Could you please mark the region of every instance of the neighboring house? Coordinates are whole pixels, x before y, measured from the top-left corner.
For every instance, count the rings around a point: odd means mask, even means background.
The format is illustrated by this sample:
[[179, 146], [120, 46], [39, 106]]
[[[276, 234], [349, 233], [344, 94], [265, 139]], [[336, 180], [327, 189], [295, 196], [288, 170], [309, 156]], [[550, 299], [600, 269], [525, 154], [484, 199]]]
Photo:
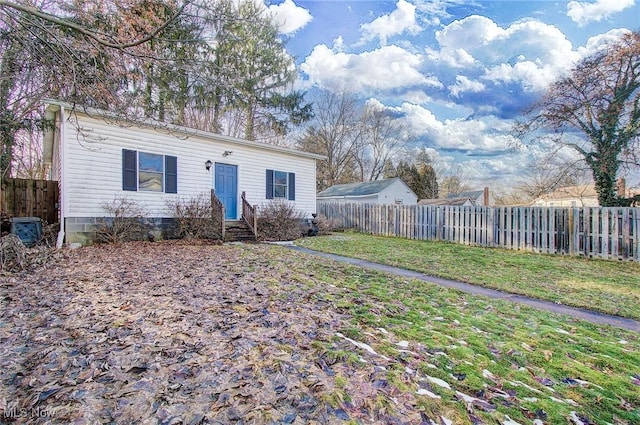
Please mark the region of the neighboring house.
[[447, 206], [495, 206], [495, 201], [488, 187], [486, 187], [482, 190], [470, 191], [449, 195], [445, 198], [431, 199], [423, 199], [419, 201], [418, 205]]
[[419, 201], [418, 205], [443, 206], [474, 206], [473, 201], [468, 197], [460, 197], [456, 198], [451, 198], [429, 199], [424, 199]]
[[452, 199], [469, 198], [474, 206], [495, 206], [495, 200], [492, 193], [487, 186], [483, 190], [476, 190], [463, 192], [447, 196], [447, 199]]
[[324, 190], [317, 194], [317, 202], [352, 202], [382, 204], [392, 204], [415, 205], [417, 202], [417, 196], [400, 178], [396, 178], [357, 183], [334, 185]]
[[316, 209], [316, 161], [323, 156], [152, 121], [136, 122], [124, 122], [104, 111], [84, 110], [61, 102], [49, 101], [46, 107], [46, 117], [55, 121], [55, 127], [44, 133], [44, 162], [51, 165], [50, 178], [60, 183], [60, 223], [66, 242], [86, 243], [94, 236], [95, 224], [102, 217], [108, 216], [104, 207], [115, 200], [125, 198], [135, 202], [143, 208], [147, 220], [158, 230], [166, 231], [175, 223], [169, 212], [168, 203], [210, 195], [212, 188], [225, 206], [226, 220], [238, 220], [242, 213], [241, 193], [246, 192], [246, 198], [251, 205], [263, 205], [273, 200], [281, 199], [291, 203], [308, 218]]
[[599, 206], [598, 197], [597, 193], [593, 184], [582, 185], [563, 187], [558, 189], [535, 200], [532, 204], [533, 206], [550, 207], [595, 207]]

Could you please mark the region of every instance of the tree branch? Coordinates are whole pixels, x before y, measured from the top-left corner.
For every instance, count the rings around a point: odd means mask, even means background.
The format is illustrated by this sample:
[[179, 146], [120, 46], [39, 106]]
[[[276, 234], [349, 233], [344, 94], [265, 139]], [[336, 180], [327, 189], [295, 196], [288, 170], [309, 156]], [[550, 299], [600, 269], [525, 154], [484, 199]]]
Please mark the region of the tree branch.
[[4, 0], [0, 0], [0, 7], [7, 7], [39, 18], [58, 26], [72, 29], [94, 40], [102, 46], [118, 50], [122, 50], [143, 44], [155, 38], [174, 21], [177, 17], [181, 15], [190, 1], [188, 0], [168, 19], [147, 36], [129, 43], [115, 43], [98, 36], [93, 32], [82, 26], [67, 20], [58, 17], [52, 14], [47, 13], [33, 7], [17, 4]]

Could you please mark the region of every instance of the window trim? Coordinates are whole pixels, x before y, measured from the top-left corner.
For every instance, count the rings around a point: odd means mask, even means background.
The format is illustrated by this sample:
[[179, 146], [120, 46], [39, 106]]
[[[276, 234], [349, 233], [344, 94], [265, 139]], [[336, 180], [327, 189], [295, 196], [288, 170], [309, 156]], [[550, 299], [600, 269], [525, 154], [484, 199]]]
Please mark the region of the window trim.
[[[122, 190], [127, 191], [135, 191], [149, 193], [164, 193], [173, 194], [177, 193], [177, 157], [175, 156], [128, 149], [122, 149]], [[161, 191], [145, 189], [140, 188], [140, 153], [160, 156], [162, 159], [162, 176], [161, 181], [162, 187]]]
[[[295, 201], [295, 173], [287, 172], [278, 170], [268, 169], [266, 171], [266, 199], [281, 199]], [[283, 184], [276, 184], [276, 173], [284, 173], [286, 182]], [[276, 187], [281, 187], [284, 186], [285, 190], [284, 196], [276, 196]]]
[[[273, 193], [274, 199], [278, 199], [282, 198], [284, 199], [288, 199], [289, 188], [288, 181], [288, 173], [286, 172], [274, 170], [273, 185]], [[280, 191], [279, 189], [284, 189], [282, 196], [278, 194]], [[279, 183], [280, 178], [284, 178], [284, 183]]]

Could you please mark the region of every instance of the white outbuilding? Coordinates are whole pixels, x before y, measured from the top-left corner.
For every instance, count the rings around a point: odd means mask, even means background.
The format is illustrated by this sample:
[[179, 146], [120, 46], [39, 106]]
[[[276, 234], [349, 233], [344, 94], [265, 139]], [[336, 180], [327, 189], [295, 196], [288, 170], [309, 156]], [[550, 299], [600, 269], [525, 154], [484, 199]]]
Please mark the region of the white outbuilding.
[[350, 203], [357, 202], [361, 203], [382, 204], [417, 205], [417, 196], [401, 178], [397, 177], [395, 178], [357, 183], [334, 185], [324, 190], [317, 194], [317, 202], [339, 202]]

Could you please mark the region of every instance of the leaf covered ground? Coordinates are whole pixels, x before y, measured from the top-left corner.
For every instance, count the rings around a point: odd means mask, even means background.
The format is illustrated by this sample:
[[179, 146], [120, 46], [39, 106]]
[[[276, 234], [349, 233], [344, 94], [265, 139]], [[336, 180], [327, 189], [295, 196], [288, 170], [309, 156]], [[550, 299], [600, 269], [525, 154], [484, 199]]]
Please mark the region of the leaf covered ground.
[[189, 245], [173, 242], [96, 246], [67, 252], [58, 264], [28, 273], [3, 276], [0, 287], [0, 423], [100, 423], [233, 424], [270, 423], [489, 424], [629, 424], [640, 423], [640, 344], [637, 334], [579, 322], [496, 301], [482, 299], [416, 281], [408, 281], [266, 245]]

